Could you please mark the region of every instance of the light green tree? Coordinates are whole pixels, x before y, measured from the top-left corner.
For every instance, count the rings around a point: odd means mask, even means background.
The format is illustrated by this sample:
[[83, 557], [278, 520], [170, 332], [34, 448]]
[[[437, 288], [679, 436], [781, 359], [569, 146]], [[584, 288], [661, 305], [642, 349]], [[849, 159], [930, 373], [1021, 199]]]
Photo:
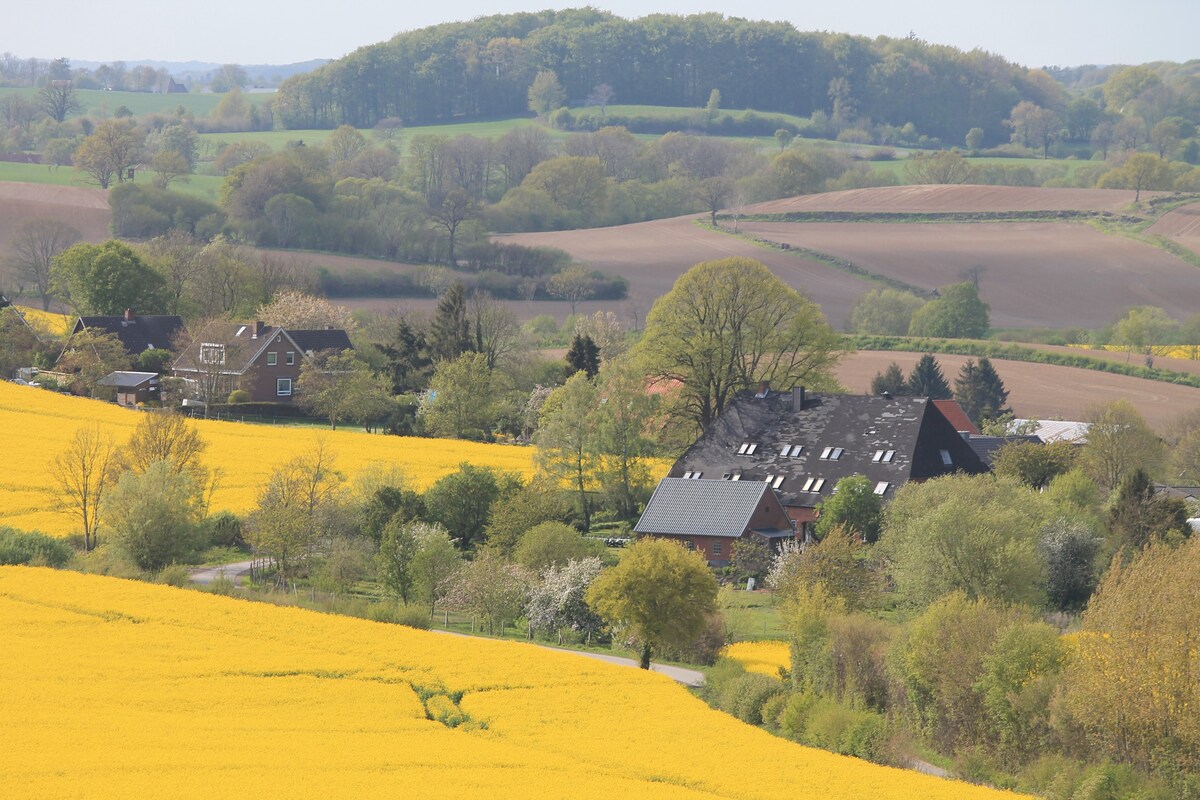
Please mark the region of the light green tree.
[[488, 369], [486, 356], [480, 353], [466, 352], [454, 359], [439, 362], [430, 381], [430, 389], [419, 411], [427, 432], [434, 435], [458, 438], [482, 438], [494, 421], [494, 374]]
[[564, 385], [549, 396], [543, 406], [539, 419], [539, 429], [534, 439], [538, 447], [535, 459], [541, 469], [571, 487], [578, 494], [580, 511], [585, 531], [590, 529], [591, 511], [590, 493], [596, 489], [596, 473], [600, 466], [596, 412], [599, 402], [599, 395], [595, 386], [583, 372], [577, 372]]
[[155, 571], [181, 559], [195, 546], [200, 524], [204, 515], [203, 491], [188, 472], [178, 470], [176, 465], [168, 461], [157, 461], [148, 465], [144, 472], [125, 471], [105, 499], [111, 543], [142, 570]]
[[930, 301], [913, 313], [908, 335], [946, 338], [983, 338], [987, 333], [989, 326], [989, 307], [980, 298], [974, 283], [966, 282], [942, 288], [938, 297]]
[[703, 429], [709, 427], [738, 391], [753, 388], [763, 381], [784, 388], [802, 385], [818, 390], [836, 387], [833, 370], [841, 356], [840, 342], [816, 304], [779, 280], [761, 263], [744, 257], [699, 263], [677, 280], [671, 291], [656, 301], [648, 316], [645, 331], [638, 350], [647, 377], [681, 384], [682, 411]]
[[445, 599], [453, 587], [454, 577], [462, 564], [461, 554], [454, 545], [445, 529], [439, 525], [428, 525], [420, 524], [413, 529], [417, 544], [410, 566], [416, 598], [429, 607], [431, 619], [439, 603]]
[[586, 539], [574, 528], [559, 522], [544, 522], [525, 532], [514, 552], [514, 561], [535, 573], [539, 573], [549, 567], [562, 567], [572, 560], [598, 556], [603, 553], [604, 545], [599, 540]]
[[888, 288], [869, 290], [857, 300], [851, 310], [851, 327], [855, 333], [866, 334], [903, 336], [908, 334], [913, 314], [924, 305], [925, 301], [910, 293]]
[[529, 109], [539, 116], [544, 116], [563, 105], [566, 99], [566, 95], [555, 72], [548, 70], [542, 70], [537, 73], [528, 90]]
[[655, 453], [655, 444], [650, 435], [651, 422], [657, 410], [657, 397], [645, 391], [645, 376], [632, 362], [623, 359], [604, 363], [597, 380], [598, 405], [594, 417], [596, 425], [596, 447], [600, 455], [596, 476], [619, 516], [633, 518], [650, 482], [650, 459]]
[[1122, 166], [1105, 173], [1096, 184], [1100, 188], [1122, 188], [1135, 190], [1135, 203], [1140, 200], [1140, 192], [1144, 190], [1160, 190], [1172, 188], [1173, 179], [1169, 162], [1155, 155], [1144, 153], [1137, 153], [1129, 157]]
[[1180, 327], [1160, 308], [1149, 306], [1132, 307], [1113, 327], [1113, 342], [1125, 347], [1130, 354], [1137, 352], [1150, 361], [1155, 353], [1155, 348], [1169, 344]]
[[882, 522], [882, 503], [879, 495], [874, 494], [872, 481], [862, 475], [853, 475], [838, 481], [834, 493], [820, 504], [816, 530], [818, 538], [823, 539], [837, 528], [842, 527], [847, 535], [858, 537], [863, 542], [874, 543], [878, 538]]
[[645, 538], [630, 547], [618, 564], [600, 575], [586, 592], [586, 602], [611, 627], [632, 636], [641, 646], [640, 667], [648, 670], [653, 652], [664, 646], [682, 647], [692, 643], [700, 634], [709, 616], [716, 611], [717, 581], [698, 552], [690, 552], [677, 543], [661, 539]]
[[1166, 452], [1162, 442], [1129, 400], [1122, 399], [1106, 404], [1095, 404], [1085, 410], [1082, 420], [1090, 424], [1086, 442], [1079, 457], [1079, 465], [1105, 493], [1116, 488], [1124, 477], [1137, 469], [1142, 469], [1152, 476], [1160, 473]]
[[413, 596], [415, 577], [413, 570], [413, 561], [418, 549], [418, 540], [413, 527], [423, 523], [412, 523], [393, 517], [384, 528], [376, 558], [377, 573], [381, 585], [387, 593], [402, 600], [406, 605]]

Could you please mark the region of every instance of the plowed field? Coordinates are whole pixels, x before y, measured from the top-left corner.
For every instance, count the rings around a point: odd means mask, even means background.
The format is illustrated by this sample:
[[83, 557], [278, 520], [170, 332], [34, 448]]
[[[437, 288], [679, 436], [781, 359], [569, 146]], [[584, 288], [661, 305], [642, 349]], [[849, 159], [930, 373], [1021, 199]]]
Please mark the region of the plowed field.
[[110, 215], [106, 192], [93, 188], [8, 182], [0, 182], [0, 253], [7, 251], [9, 241], [15, 229], [23, 222], [31, 218], [46, 217], [60, 220], [77, 228], [86, 241], [103, 241], [108, 235]]
[[[1053, 211], [1124, 211], [1134, 202], [1133, 190], [1020, 187], [981, 185], [913, 185], [850, 190], [780, 199], [747, 207], [746, 214], [765, 214], [818, 211], [917, 213], [960, 212]], [[1165, 193], [1159, 192], [1143, 192], [1146, 198]]]

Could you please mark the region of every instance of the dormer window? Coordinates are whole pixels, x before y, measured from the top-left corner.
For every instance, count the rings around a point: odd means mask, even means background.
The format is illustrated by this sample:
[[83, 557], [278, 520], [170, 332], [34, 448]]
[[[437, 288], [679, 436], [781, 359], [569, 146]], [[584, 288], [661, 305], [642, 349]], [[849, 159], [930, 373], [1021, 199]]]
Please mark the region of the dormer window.
[[737, 451], [738, 455], [753, 455], [759, 447], [758, 443], [743, 442]]
[[895, 455], [896, 450], [877, 450], [872, 458], [872, 463], [891, 463]]
[[839, 460], [845, 449], [838, 447], [827, 447], [823, 449], [820, 459], [825, 460]]
[[948, 466], [953, 466], [953, 461], [949, 450], [941, 449], [939, 452], [943, 465]]

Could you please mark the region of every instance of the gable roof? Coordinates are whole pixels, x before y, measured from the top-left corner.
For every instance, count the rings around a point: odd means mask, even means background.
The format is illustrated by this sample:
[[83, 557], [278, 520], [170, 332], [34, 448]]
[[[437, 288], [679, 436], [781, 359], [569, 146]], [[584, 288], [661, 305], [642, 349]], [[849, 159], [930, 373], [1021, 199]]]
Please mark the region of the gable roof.
[[96, 381], [98, 385], [134, 388], [142, 386], [158, 380], [159, 376], [157, 373], [132, 371], [115, 371]]
[[314, 353], [326, 350], [352, 350], [353, 346], [345, 330], [339, 329], [303, 330], [287, 329], [287, 332], [298, 347], [305, 353]]
[[738, 538], [745, 532], [755, 511], [763, 497], [769, 490], [764, 481], [731, 481], [686, 479], [667, 477], [660, 482], [634, 529], [634, 533], [723, 537]]
[[741, 481], [762, 482], [772, 476], [772, 487], [785, 507], [812, 507], [831, 494], [838, 480], [857, 474], [865, 475], [887, 496], [909, 480], [931, 478], [961, 470], [974, 474], [988, 470], [950, 423], [927, 398], [823, 394], [805, 396], [802, 390], [757, 396], [750, 392], [739, 393], [710, 427], [671, 468], [670, 477], [682, 477], [687, 471], [714, 479], [741, 474]]
[[981, 460], [989, 466], [993, 466], [993, 461], [1000, 448], [1007, 444], [1020, 442], [1036, 444], [1043, 444], [1042, 440], [1035, 434], [1023, 435], [992, 436], [978, 435], [972, 435], [966, 439], [971, 448]]
[[954, 427], [956, 431], [969, 433], [976, 436], [982, 433], [958, 402], [952, 399], [934, 399], [933, 404]]
[[136, 356], [149, 349], [169, 349], [174, 338], [184, 327], [182, 318], [177, 315], [133, 315], [123, 316], [95, 315], [79, 317], [72, 331], [72, 335], [87, 328], [116, 335], [129, 355]]

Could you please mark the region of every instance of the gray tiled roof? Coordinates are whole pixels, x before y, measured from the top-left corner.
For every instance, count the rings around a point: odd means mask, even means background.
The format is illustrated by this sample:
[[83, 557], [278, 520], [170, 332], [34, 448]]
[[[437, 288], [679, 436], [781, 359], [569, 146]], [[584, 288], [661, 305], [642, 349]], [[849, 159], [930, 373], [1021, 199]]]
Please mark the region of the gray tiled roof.
[[1044, 444], [1037, 435], [1024, 435], [993, 436], [987, 435], [972, 435], [965, 440], [980, 459], [991, 467], [994, 459], [1000, 448], [1007, 444], [1014, 443], [1021, 443]]
[[124, 387], [137, 387], [155, 380], [159, 377], [157, 373], [149, 372], [125, 371], [115, 371], [96, 381], [98, 385]]
[[298, 330], [288, 328], [287, 332], [302, 351], [315, 353], [327, 350], [352, 350], [353, 346], [346, 332], [342, 329]]
[[184, 327], [182, 318], [177, 315], [134, 315], [130, 317], [112, 315], [112, 316], [80, 316], [72, 332], [77, 332], [85, 328], [93, 329], [99, 332], [115, 334], [123, 345], [127, 353], [135, 356], [151, 348], [162, 349], [170, 349], [176, 336]]
[[661, 481], [634, 529], [634, 533], [730, 537], [740, 537], [746, 530], [761, 499], [768, 489], [764, 481], [730, 481], [699, 479], [666, 478]]
[[[800, 409], [794, 405], [799, 393], [785, 392], [759, 397], [748, 391], [736, 396], [706, 432], [678, 460], [669, 473], [672, 478], [699, 471], [705, 478], [719, 479], [726, 475], [742, 474], [742, 481], [763, 482], [769, 476], [782, 479], [774, 489], [784, 506], [811, 507], [830, 495], [838, 480], [856, 474], [864, 475], [876, 485], [884, 485], [884, 499], [890, 499], [895, 490], [910, 480], [931, 478], [960, 470], [976, 474], [988, 470], [943, 414], [927, 398], [822, 394], [807, 394]], [[821, 458], [827, 448], [841, 448], [837, 458]], [[743, 444], [756, 445], [752, 453], [738, 453]], [[940, 451], [945, 450], [951, 463], [945, 464]], [[804, 491], [811, 477], [814, 484]]]

